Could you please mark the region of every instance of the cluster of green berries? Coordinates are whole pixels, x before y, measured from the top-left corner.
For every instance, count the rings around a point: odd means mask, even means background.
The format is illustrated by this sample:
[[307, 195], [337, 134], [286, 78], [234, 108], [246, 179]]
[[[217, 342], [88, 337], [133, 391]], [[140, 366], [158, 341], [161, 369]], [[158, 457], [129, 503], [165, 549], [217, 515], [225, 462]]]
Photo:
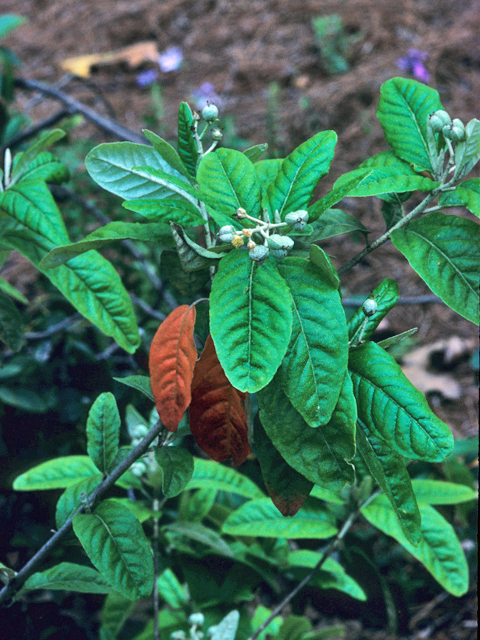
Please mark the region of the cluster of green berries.
[[[201, 640], [206, 635], [198, 628], [203, 626], [205, 619], [203, 614], [199, 612], [200, 613], [194, 613], [189, 616], [188, 621], [191, 626], [189, 636], [182, 630], [173, 632], [170, 636], [171, 640]], [[213, 625], [207, 629], [206, 634], [210, 639], [217, 629], [217, 625]]]
[[[250, 258], [256, 262], [263, 262], [270, 256], [279, 259], [284, 259], [295, 244], [292, 239], [288, 236], [276, 233], [270, 234], [270, 229], [275, 229], [279, 227], [290, 227], [296, 231], [300, 231], [304, 229], [308, 221], [308, 211], [301, 210], [287, 214], [284, 222], [278, 222], [274, 224], [256, 219], [249, 216], [243, 208], [239, 208], [233, 216], [238, 220], [248, 219], [258, 223], [256, 228], [245, 228], [238, 230], [232, 225], [226, 225], [221, 228], [218, 233], [219, 239], [223, 242], [231, 243], [236, 248], [243, 246], [246, 240]], [[255, 242], [252, 236], [255, 233], [259, 234], [263, 240], [262, 244]]]
[[429, 121], [433, 131], [437, 133], [442, 133], [445, 139], [447, 139], [455, 143], [462, 142], [465, 138], [465, 127], [463, 123], [460, 119], [456, 118], [452, 120], [447, 112], [443, 110], [437, 110], [437, 111], [429, 115]]

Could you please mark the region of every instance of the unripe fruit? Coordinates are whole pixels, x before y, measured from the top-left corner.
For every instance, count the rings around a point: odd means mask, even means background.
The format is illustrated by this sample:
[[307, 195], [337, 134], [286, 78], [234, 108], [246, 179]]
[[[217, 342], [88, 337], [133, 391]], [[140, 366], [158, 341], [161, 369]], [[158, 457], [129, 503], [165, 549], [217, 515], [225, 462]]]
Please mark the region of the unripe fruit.
[[285, 222], [290, 225], [292, 225], [294, 230], [299, 231], [303, 230], [306, 226], [309, 216], [308, 212], [305, 210], [297, 210], [299, 211], [289, 213], [285, 217]]
[[234, 215], [238, 220], [244, 219], [246, 215], [246, 210], [241, 207], [239, 207], [236, 211]]
[[201, 613], [194, 613], [189, 616], [188, 621], [189, 623], [193, 625], [193, 624], [201, 626], [204, 624], [205, 619], [203, 614]]
[[232, 241], [235, 235], [235, 228], [231, 225], [226, 225], [222, 227], [221, 227], [218, 233], [218, 235], [219, 239], [223, 242], [227, 242], [227, 243]]
[[203, 108], [202, 113], [202, 118], [208, 122], [212, 122], [218, 118], [218, 109], [213, 103], [207, 102], [207, 105]]
[[270, 255], [275, 258], [281, 260], [287, 257], [288, 253], [286, 249], [274, 249], [270, 251]]
[[452, 123], [451, 119], [449, 115], [445, 110], [439, 110], [429, 115], [429, 119], [433, 130], [438, 133], [441, 132], [446, 125], [450, 125]]
[[264, 245], [256, 245], [253, 249], [249, 251], [249, 257], [254, 261], [258, 262], [262, 262], [268, 258], [269, 254], [269, 248]]
[[216, 141], [220, 141], [223, 137], [223, 133], [218, 129], [214, 129], [212, 132], [212, 139]]
[[455, 120], [461, 125], [452, 123], [452, 125], [443, 127], [443, 134], [445, 138], [450, 140], [455, 143], [463, 141], [465, 138], [465, 128], [462, 122], [458, 119]]
[[365, 316], [370, 317], [374, 315], [376, 313], [378, 305], [374, 299], [368, 299], [363, 303], [362, 307], [363, 313], [364, 311]]

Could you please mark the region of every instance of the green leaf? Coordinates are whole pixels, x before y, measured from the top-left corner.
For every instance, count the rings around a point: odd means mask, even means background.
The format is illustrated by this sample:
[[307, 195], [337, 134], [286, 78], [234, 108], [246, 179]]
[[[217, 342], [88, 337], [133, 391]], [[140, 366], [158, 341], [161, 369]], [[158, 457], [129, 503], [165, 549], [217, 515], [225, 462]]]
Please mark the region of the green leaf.
[[136, 212], [155, 222], [161, 222], [165, 223], [174, 222], [185, 227], [198, 226], [205, 222], [196, 207], [186, 200], [171, 200], [167, 199], [159, 200], [141, 199], [124, 202], [122, 207]]
[[188, 605], [188, 599], [182, 586], [175, 575], [172, 570], [167, 568], [160, 575], [157, 580], [159, 595], [168, 605], [174, 609], [182, 609]]
[[178, 536], [184, 537], [206, 546], [210, 551], [223, 556], [229, 557], [233, 557], [233, 553], [230, 547], [223, 539], [220, 534], [198, 522], [176, 522], [163, 527], [163, 530]]
[[61, 184], [69, 179], [70, 173], [66, 166], [61, 163], [54, 155], [47, 151], [43, 151], [36, 156], [25, 168], [21, 177], [21, 181], [33, 181], [37, 180], [55, 184]]
[[478, 499], [478, 495], [476, 491], [466, 485], [434, 480], [424, 479], [416, 479], [412, 481], [413, 488], [418, 502], [434, 505], [456, 504]]
[[118, 451], [120, 426], [121, 422], [115, 398], [112, 393], [102, 393], [95, 401], [90, 410], [88, 416], [86, 428], [87, 436], [87, 450], [90, 457], [100, 472], [106, 475]]
[[[385, 170], [390, 174], [398, 174], [403, 176], [420, 177], [415, 171], [412, 166], [394, 154], [391, 150], [387, 150], [374, 155], [360, 164], [359, 169], [376, 169]], [[405, 201], [411, 196], [411, 192], [406, 192], [400, 193], [395, 189], [395, 193], [379, 194], [379, 197], [391, 204], [400, 204]]]
[[397, 517], [399, 523], [406, 537], [414, 546], [418, 545], [421, 539], [421, 518], [408, 472], [403, 458], [397, 453], [382, 439], [377, 436], [359, 419], [357, 433], [357, 440], [358, 448], [370, 472], [388, 498]]
[[284, 516], [294, 516], [312, 489], [313, 484], [289, 465], [275, 448], [257, 415], [254, 428], [254, 450], [261, 468], [262, 476], [269, 494], [274, 504]]
[[213, 491], [220, 490], [230, 492], [248, 498], [259, 498], [265, 495], [254, 482], [234, 469], [225, 466], [214, 461], [194, 458], [194, 473], [185, 490], [209, 488]]
[[123, 626], [125, 622], [135, 605], [130, 600], [125, 598], [113, 590], [107, 597], [104, 602], [100, 615], [101, 624], [102, 628], [107, 628], [115, 638]]
[[460, 197], [462, 202], [471, 212], [480, 217], [480, 178], [473, 178], [462, 183], [458, 186], [455, 193]]
[[247, 251], [237, 250], [231, 252], [221, 260], [218, 271], [213, 282], [210, 300], [210, 327], [219, 360], [226, 374], [233, 386], [241, 391], [253, 393], [266, 386], [273, 377], [279, 366], [288, 347], [292, 325], [291, 295], [272, 258], [260, 266], [250, 259]]
[[57, 502], [55, 518], [57, 530], [61, 528], [69, 518], [73, 516], [82, 503], [82, 494], [86, 493], [89, 497], [102, 481], [104, 475], [96, 473], [74, 484], [70, 485], [62, 494]]
[[154, 183], [164, 187], [170, 191], [170, 195], [173, 196], [177, 195], [196, 205], [198, 201], [198, 190], [185, 181], [183, 177], [178, 178], [177, 176], [168, 174], [169, 173], [147, 165], [132, 167], [132, 171], [138, 176], [150, 179]]
[[458, 216], [435, 212], [411, 222], [407, 227], [393, 231], [391, 238], [396, 248], [404, 254], [412, 267], [422, 278], [433, 292], [440, 297], [449, 306], [466, 319], [478, 324], [479, 320], [479, 300], [478, 281], [480, 269], [480, 254], [478, 250], [480, 237], [480, 227], [477, 223]]
[[386, 496], [380, 495], [368, 505], [362, 508], [362, 513], [370, 523], [395, 539], [418, 560], [423, 563], [425, 567], [446, 591], [457, 597], [464, 595], [468, 589], [468, 567], [462, 547], [451, 526], [435, 509], [428, 505], [420, 503], [423, 539], [417, 547], [413, 546], [405, 537], [395, 517], [394, 513]]
[[377, 116], [383, 129], [387, 141], [397, 155], [408, 163], [412, 163], [417, 171], [427, 170], [434, 173], [429, 154], [427, 139], [427, 119], [430, 114], [443, 108], [437, 91], [416, 81], [402, 78], [392, 78], [382, 85], [380, 98], [377, 111]]
[[[251, 631], [254, 632], [270, 617], [272, 611], [262, 605], [256, 606], [256, 608], [251, 621]], [[258, 637], [258, 640], [267, 640], [267, 634], [275, 638], [283, 622], [282, 616], [276, 616], [270, 623], [267, 628], [262, 631]]]
[[[400, 167], [395, 166], [391, 167], [386, 166], [382, 168], [373, 168], [369, 174], [363, 178], [355, 188], [350, 189], [348, 196], [354, 197], [381, 196], [388, 201], [397, 201], [397, 198], [389, 197], [391, 193], [401, 194], [417, 190], [430, 192], [441, 184], [419, 175], [412, 172], [407, 167], [405, 176], [398, 172], [407, 164], [402, 162]], [[364, 169], [359, 169], [341, 176], [334, 184], [334, 189], [340, 189], [344, 183], [348, 181], [352, 173], [360, 172], [364, 173]], [[398, 199], [401, 201], [407, 199], [404, 197]]]
[[353, 457], [355, 450], [355, 432], [356, 410], [350, 377], [346, 374], [337, 405], [329, 422], [313, 430], [293, 406], [283, 391], [278, 373], [273, 381], [264, 389], [258, 393], [258, 399], [260, 411], [260, 418], [267, 434], [276, 448], [288, 464], [310, 481], [331, 490], [340, 489], [347, 483], [352, 483], [354, 479], [354, 468], [345, 461]]
[[243, 151], [244, 155], [253, 163], [254, 163], [265, 153], [268, 148], [267, 142], [262, 144], [258, 144], [248, 148]]
[[145, 136], [152, 144], [155, 150], [170, 167], [180, 174], [186, 177], [191, 182], [191, 178], [177, 151], [171, 145], [156, 134], [146, 129], [141, 130]]
[[325, 239], [352, 232], [359, 232], [365, 235], [370, 231], [356, 218], [338, 209], [328, 209], [322, 213], [321, 217], [313, 223], [313, 232], [308, 238], [308, 242], [318, 242]]
[[0, 401], [11, 406], [15, 407], [24, 411], [35, 413], [44, 413], [50, 410], [56, 404], [55, 397], [51, 393], [41, 394], [35, 391], [21, 387], [17, 387], [13, 388], [1, 385], [0, 388]]
[[322, 539], [330, 537], [337, 532], [333, 516], [319, 502], [307, 500], [293, 518], [284, 518], [268, 497], [249, 501], [233, 512], [225, 521], [222, 528], [223, 534], [247, 536], [296, 539], [301, 538]]
[[213, 633], [211, 636], [211, 640], [234, 640], [236, 635], [237, 630], [240, 618], [240, 614], [237, 610], [233, 610], [223, 618], [219, 624], [215, 626]]
[[40, 589], [51, 590], [59, 590], [74, 591], [82, 593], [91, 593], [104, 594], [112, 592], [112, 586], [104, 579], [102, 575], [92, 568], [67, 562], [63, 562], [43, 572], [35, 573], [26, 581], [21, 590], [22, 594], [31, 591]]
[[266, 189], [268, 185], [272, 183], [275, 179], [280, 169], [284, 159], [269, 159], [257, 162], [254, 166], [257, 176], [263, 189]]
[[[15, 300], [25, 305], [29, 303], [28, 299], [19, 291], [6, 280], [0, 276], [0, 291], [6, 294]], [[10, 249], [7, 249], [7, 254], [10, 254]]]
[[113, 379], [118, 382], [125, 385], [135, 389], [139, 391], [143, 394], [153, 402], [154, 402], [153, 392], [151, 391], [150, 376], [134, 375], [120, 378], [113, 377]]
[[312, 624], [308, 618], [294, 615], [290, 615], [284, 619], [278, 634], [276, 640], [303, 640], [305, 634], [311, 631], [312, 627]]
[[348, 173], [346, 179], [341, 183], [332, 189], [332, 191], [322, 198], [309, 208], [309, 218], [310, 222], [317, 220], [321, 215], [350, 194], [351, 190], [356, 188], [366, 177], [370, 175], [371, 171], [354, 171]]
[[323, 276], [335, 289], [340, 290], [341, 283], [337, 272], [328, 256], [321, 248], [314, 244], [310, 244], [310, 261], [321, 270]]
[[197, 176], [200, 188], [200, 200], [204, 196], [217, 202], [215, 208], [225, 215], [232, 216], [239, 207], [244, 208], [251, 217], [262, 218], [261, 199], [261, 187], [252, 163], [243, 153], [229, 149], [219, 149], [212, 153], [206, 155], [199, 164]]
[[15, 305], [6, 294], [5, 296], [0, 290], [0, 340], [4, 342], [8, 348], [15, 352], [20, 350], [24, 342], [23, 328], [24, 329], [22, 316]]
[[204, 487], [205, 488], [188, 493], [188, 497], [181, 503], [179, 514], [179, 518], [183, 520], [200, 522], [209, 512], [215, 502], [217, 494], [217, 490], [211, 490], [210, 488]]
[[345, 316], [338, 291], [316, 266], [310, 262], [301, 258], [287, 258], [278, 264], [279, 272], [288, 285], [293, 313], [293, 323], [289, 345], [281, 366], [281, 377], [283, 389], [295, 408], [310, 426], [315, 427], [328, 423], [336, 406], [347, 367], [348, 355], [348, 345]]
[[53, 248], [40, 262], [39, 269], [50, 269], [63, 264], [75, 257], [88, 251], [101, 249], [113, 242], [129, 239], [145, 242], [155, 242], [161, 245], [171, 246], [172, 242], [170, 228], [164, 223], [142, 223], [115, 221], [97, 229], [78, 242]]
[[194, 467], [194, 459], [190, 452], [183, 448], [171, 446], [155, 448], [155, 458], [161, 469], [162, 473], [162, 491], [165, 496], [169, 498], [175, 497], [181, 493], [192, 478]]
[[179, 104], [178, 125], [178, 152], [180, 157], [191, 176], [195, 178], [198, 158], [198, 152], [191, 129], [193, 122], [193, 116], [190, 108], [187, 103], [183, 102]]
[[453, 449], [453, 438], [448, 426], [433, 414], [429, 407], [424, 395], [414, 387], [404, 375], [400, 367], [391, 356], [375, 343], [369, 342], [350, 350], [349, 366], [351, 373], [354, 391], [357, 401], [358, 417], [374, 435], [382, 439], [396, 451], [407, 458], [437, 462], [444, 459]]
[[337, 139], [337, 134], [331, 130], [318, 133], [295, 149], [283, 162], [275, 181], [267, 189], [267, 199], [271, 220], [277, 210], [283, 220], [287, 213], [306, 208], [308, 205], [318, 181], [327, 173], [334, 154], [334, 150]]
[[158, 199], [172, 196], [172, 189], [168, 188], [164, 182], [160, 183], [144, 172], [135, 171], [134, 167], [147, 166], [163, 172], [183, 182], [188, 189], [189, 184], [183, 176], [160, 157], [156, 151], [150, 146], [127, 142], [103, 143], [90, 151], [85, 160], [86, 169], [94, 181], [108, 191], [126, 200], [132, 200], [142, 198]]
[[312, 488], [311, 497], [312, 497], [336, 504], [344, 504], [346, 500], [338, 491], [332, 491], [316, 485]]
[[195, 271], [206, 268], [210, 266], [216, 266], [220, 258], [226, 254], [222, 253], [217, 253], [207, 250], [190, 239], [181, 226], [171, 222], [170, 225], [171, 231], [177, 250], [180, 261], [184, 270], [188, 272]]
[[60, 129], [54, 129], [54, 130], [43, 133], [40, 138], [36, 141], [24, 152], [18, 155], [13, 165], [10, 185], [13, 185], [23, 179], [26, 172], [31, 164], [39, 154], [57, 141], [65, 136], [65, 132]]
[[22, 16], [14, 14], [4, 14], [0, 16], [0, 38], [4, 38], [7, 34], [14, 30], [26, 22], [26, 18]]
[[168, 282], [177, 290], [185, 296], [192, 300], [210, 281], [210, 275], [207, 268], [198, 269], [194, 271], [185, 271], [182, 266], [182, 263], [176, 251], [163, 251], [161, 255], [160, 264], [160, 273], [164, 274], [168, 274]]
[[[124, 506], [130, 510], [140, 523], [142, 523], [153, 517], [158, 517], [160, 512], [156, 512], [151, 509], [147, 508], [143, 503], [138, 500], [134, 501], [127, 497], [128, 498], [111, 498], [109, 499], [119, 504]], [[116, 484], [119, 485], [118, 481]], [[142, 486], [140, 482], [140, 487]]]
[[[386, 278], [373, 290], [368, 299], [374, 299], [377, 304], [377, 311], [373, 316], [369, 316], [364, 327], [362, 340], [366, 340], [371, 337], [383, 318], [396, 304], [398, 300], [398, 284], [390, 278]], [[348, 322], [348, 337], [351, 342], [354, 337], [359, 331], [365, 321], [366, 317], [360, 305], [356, 312]]]
[[88, 256], [78, 256], [68, 263], [52, 271], [44, 271], [38, 265], [46, 253], [56, 245], [63, 245], [69, 242], [61, 216], [45, 184], [38, 182], [23, 182], [0, 194], [0, 211], [7, 214], [8, 218], [0, 218], [0, 232], [3, 243], [19, 251], [44, 273], [72, 304], [81, 313], [107, 335], [112, 337], [128, 352], [133, 353], [140, 342], [140, 338], [131, 301], [115, 268], [101, 256], [95, 253]]
[[111, 583], [113, 588], [126, 598], [136, 600], [150, 595], [153, 588], [153, 562], [150, 546], [141, 526], [133, 514], [124, 506], [106, 499], [90, 514], [78, 514], [74, 516], [73, 527], [75, 532], [91, 561], [104, 577]]
[[457, 163], [457, 167], [455, 173], [455, 177], [460, 178], [464, 177], [470, 172], [480, 159], [480, 121], [474, 118], [465, 126], [466, 141], [462, 143], [456, 143], [455, 156]]
[[89, 457], [82, 455], [74, 455], [70, 456], [62, 457], [47, 461], [36, 466], [17, 477], [13, 483], [13, 489], [19, 491], [27, 491], [66, 488], [77, 483], [82, 480], [91, 476], [97, 474], [97, 469]]

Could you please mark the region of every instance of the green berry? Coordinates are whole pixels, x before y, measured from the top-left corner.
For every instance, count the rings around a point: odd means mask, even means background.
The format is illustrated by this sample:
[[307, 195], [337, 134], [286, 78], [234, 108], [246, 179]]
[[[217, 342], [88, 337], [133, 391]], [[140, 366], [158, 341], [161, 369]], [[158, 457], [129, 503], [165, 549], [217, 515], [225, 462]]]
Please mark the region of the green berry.
[[218, 117], [218, 108], [213, 104], [207, 101], [207, 105], [203, 108], [202, 113], [202, 118], [208, 122], [212, 122], [216, 120]]
[[195, 625], [202, 626], [204, 623], [205, 619], [203, 614], [201, 613], [194, 613], [189, 616], [188, 621], [190, 624]]
[[281, 260], [287, 257], [288, 253], [286, 249], [274, 249], [270, 251], [270, 255], [275, 258]]
[[446, 125], [450, 125], [452, 123], [451, 119], [449, 115], [445, 110], [439, 110], [429, 115], [429, 119], [433, 130], [438, 133], [441, 132]]
[[376, 313], [378, 305], [374, 299], [368, 299], [363, 303], [362, 307], [363, 313], [364, 311], [365, 316], [370, 317], [374, 315]]
[[268, 258], [269, 254], [269, 248], [264, 245], [257, 245], [249, 251], [249, 256], [253, 261], [258, 262], [263, 262]]
[[290, 225], [293, 226], [294, 230], [299, 231], [305, 228], [308, 221], [309, 215], [306, 210], [297, 210], [299, 211], [289, 213], [285, 217], [285, 222]]
[[218, 235], [219, 239], [223, 242], [227, 242], [228, 243], [232, 241], [235, 235], [235, 228], [231, 225], [226, 225], [222, 227], [221, 227], [218, 233]]
[[447, 139], [451, 140], [453, 142], [457, 143], [463, 141], [465, 138], [465, 128], [463, 124], [459, 119], [455, 119], [459, 124], [455, 124], [455, 120], [451, 125], [443, 127], [443, 136]]

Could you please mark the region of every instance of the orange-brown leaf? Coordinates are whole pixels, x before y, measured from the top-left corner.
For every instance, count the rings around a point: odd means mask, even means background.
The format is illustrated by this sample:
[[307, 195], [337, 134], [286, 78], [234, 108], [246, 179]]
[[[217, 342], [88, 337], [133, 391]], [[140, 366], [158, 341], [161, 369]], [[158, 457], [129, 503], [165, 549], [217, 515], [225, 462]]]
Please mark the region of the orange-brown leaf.
[[119, 62], [126, 62], [129, 66], [134, 68], [146, 61], [157, 62], [159, 53], [155, 42], [140, 42], [121, 49], [98, 54], [89, 54], [65, 59], [61, 63], [62, 69], [77, 76], [85, 78], [89, 77], [93, 66], [108, 64]]
[[217, 461], [224, 461], [231, 458], [233, 465], [240, 465], [251, 451], [248, 439], [248, 430], [244, 402], [246, 394], [239, 391], [233, 387], [227, 378], [219, 362], [211, 336], [209, 336], [201, 356], [195, 368], [192, 386], [192, 402], [190, 408], [190, 429], [199, 447], [212, 458]]
[[193, 334], [196, 313], [195, 308], [185, 305], [181, 305], [171, 312], [158, 329], [152, 341], [149, 357], [149, 366], [152, 392], [161, 421], [168, 430], [176, 432], [180, 421], [191, 400], [191, 386], [197, 354]]

